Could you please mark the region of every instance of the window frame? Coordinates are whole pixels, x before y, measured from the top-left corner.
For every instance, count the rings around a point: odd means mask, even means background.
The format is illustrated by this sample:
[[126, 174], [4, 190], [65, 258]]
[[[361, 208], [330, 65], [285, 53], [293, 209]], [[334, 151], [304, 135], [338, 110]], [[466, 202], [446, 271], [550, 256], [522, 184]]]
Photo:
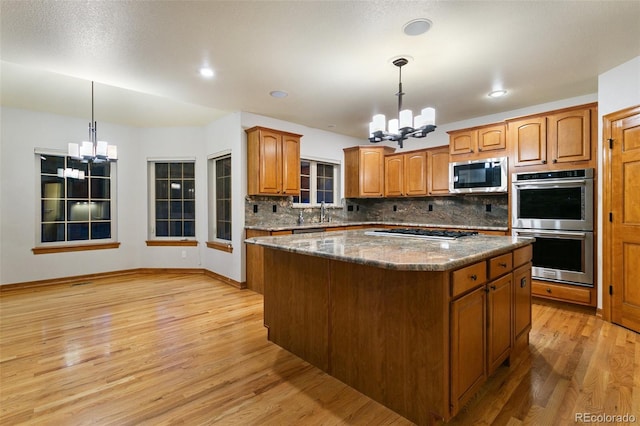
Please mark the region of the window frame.
[[[233, 239], [233, 164], [233, 159], [231, 150], [225, 150], [207, 156], [208, 167], [208, 202], [209, 208], [208, 219], [208, 246], [214, 248], [230, 249]], [[231, 169], [229, 185], [230, 203], [230, 231], [231, 235], [229, 240], [217, 237], [217, 181], [216, 166], [217, 161], [222, 160], [227, 158], [231, 161]]]
[[[36, 178], [34, 184], [35, 195], [34, 200], [35, 211], [34, 220], [34, 246], [32, 250], [34, 254], [42, 254], [62, 252], [117, 248], [120, 244], [117, 237], [118, 224], [117, 211], [117, 161], [110, 161], [109, 184], [109, 207], [110, 238], [56, 241], [42, 242], [42, 227], [43, 223], [42, 210], [42, 178], [41, 157], [46, 156], [65, 157], [65, 163], [69, 157], [68, 152], [64, 150], [41, 148], [34, 148], [34, 168]], [[65, 205], [70, 201], [65, 190], [65, 194], [63, 198]], [[70, 222], [66, 214], [63, 222], [66, 226]], [[91, 217], [87, 223], [92, 224]], [[65, 239], [68, 232], [65, 229]], [[65, 188], [67, 182], [65, 177]]]
[[[340, 207], [341, 194], [340, 189], [340, 174], [342, 165], [341, 161], [322, 158], [312, 157], [301, 157], [300, 164], [304, 161], [308, 161], [310, 164], [310, 174], [309, 203], [293, 202], [291, 207], [298, 208], [318, 207], [322, 204], [317, 202], [317, 167], [318, 163], [333, 166], [333, 187], [334, 199], [333, 203], [325, 203], [325, 206], [330, 207]], [[301, 178], [300, 190], [302, 190], [302, 180]]]
[[[155, 157], [153, 158], [147, 158], [147, 200], [148, 198], [147, 207], [148, 212], [147, 221], [147, 245], [168, 245], [162, 243], [164, 242], [171, 246], [171, 242], [180, 243], [185, 243], [185, 245], [193, 245], [197, 240], [197, 228], [198, 224], [197, 215], [197, 162], [195, 157], [171, 157], [161, 158]], [[156, 236], [156, 209], [155, 166], [158, 163], [193, 163], [194, 167], [194, 229], [194, 236]], [[182, 200], [185, 200], [183, 195]]]

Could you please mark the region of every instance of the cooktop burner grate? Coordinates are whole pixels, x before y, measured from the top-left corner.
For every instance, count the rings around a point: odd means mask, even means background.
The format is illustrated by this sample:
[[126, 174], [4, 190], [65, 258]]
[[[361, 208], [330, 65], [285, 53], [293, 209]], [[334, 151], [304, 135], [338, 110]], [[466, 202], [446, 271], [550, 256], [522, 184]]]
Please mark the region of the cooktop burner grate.
[[399, 228], [397, 229], [391, 229], [366, 231], [364, 235], [382, 236], [407, 237], [412, 237], [430, 239], [453, 240], [462, 237], [475, 235], [479, 232], [469, 231], [460, 231], [438, 230], [419, 229], [411, 228]]

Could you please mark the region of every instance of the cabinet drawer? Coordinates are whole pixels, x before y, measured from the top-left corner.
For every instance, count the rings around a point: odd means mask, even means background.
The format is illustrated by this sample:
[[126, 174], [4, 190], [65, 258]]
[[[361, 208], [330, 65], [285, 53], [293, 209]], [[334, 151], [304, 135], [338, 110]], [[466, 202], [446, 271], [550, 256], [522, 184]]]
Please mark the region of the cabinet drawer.
[[468, 291], [486, 282], [487, 278], [486, 267], [486, 262], [483, 261], [452, 272], [452, 297], [455, 297]]
[[530, 245], [514, 250], [513, 255], [513, 267], [517, 267], [528, 262], [532, 259], [532, 245]]
[[591, 290], [586, 288], [576, 287], [572, 287], [536, 281], [532, 282], [532, 293], [534, 296], [538, 296], [560, 300], [590, 305], [591, 303]]
[[513, 260], [512, 253], [508, 253], [503, 255], [494, 257], [489, 260], [489, 279], [491, 280], [496, 278], [509, 272], [513, 269]]

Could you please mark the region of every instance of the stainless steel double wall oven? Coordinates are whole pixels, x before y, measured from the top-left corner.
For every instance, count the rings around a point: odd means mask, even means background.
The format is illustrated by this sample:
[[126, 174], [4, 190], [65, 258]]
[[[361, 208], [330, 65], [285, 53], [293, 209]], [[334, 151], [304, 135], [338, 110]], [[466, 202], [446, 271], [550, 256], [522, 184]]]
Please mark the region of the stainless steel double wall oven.
[[579, 169], [526, 173], [516, 173], [512, 175], [512, 233], [516, 236], [536, 237], [536, 241], [533, 245], [532, 276], [536, 279], [588, 287], [594, 286], [593, 240], [594, 218], [593, 180], [593, 169]]

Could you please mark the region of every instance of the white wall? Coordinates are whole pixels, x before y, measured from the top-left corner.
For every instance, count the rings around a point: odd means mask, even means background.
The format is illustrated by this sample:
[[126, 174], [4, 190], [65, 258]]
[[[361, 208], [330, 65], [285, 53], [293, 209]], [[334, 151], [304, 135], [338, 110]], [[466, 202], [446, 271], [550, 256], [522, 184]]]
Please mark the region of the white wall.
[[127, 185], [121, 183], [131, 178], [131, 169], [136, 153], [136, 129], [100, 122], [98, 132], [100, 139], [117, 143], [119, 152], [117, 193], [118, 203], [118, 240], [122, 243], [119, 249], [34, 255], [31, 250], [36, 244], [35, 230], [39, 222], [39, 158], [34, 153], [35, 148], [56, 149], [66, 153], [67, 142], [87, 140], [88, 134], [88, 122], [84, 120], [51, 114], [3, 107], [0, 111], [2, 121], [1, 138], [1, 155], [0, 205], [2, 220], [0, 224], [1, 232], [0, 283], [4, 284], [128, 269], [137, 267], [137, 243], [134, 233], [138, 223], [137, 216], [124, 213], [131, 210], [128, 206], [137, 194]]
[[[627, 62], [600, 75], [598, 83], [599, 88], [598, 95], [598, 153], [603, 151], [602, 117], [607, 114], [640, 104], [640, 56]], [[602, 198], [603, 191], [602, 184], [602, 178], [598, 183], [598, 216], [597, 221], [598, 233], [597, 237], [598, 253], [602, 253], [603, 242], [602, 238], [603, 220], [604, 216]], [[602, 309], [602, 290], [607, 283], [603, 283], [602, 256], [598, 256], [597, 266], [598, 274], [598, 280], [601, 284], [598, 289], [598, 308]], [[598, 155], [598, 175], [602, 177], [602, 155]]]

